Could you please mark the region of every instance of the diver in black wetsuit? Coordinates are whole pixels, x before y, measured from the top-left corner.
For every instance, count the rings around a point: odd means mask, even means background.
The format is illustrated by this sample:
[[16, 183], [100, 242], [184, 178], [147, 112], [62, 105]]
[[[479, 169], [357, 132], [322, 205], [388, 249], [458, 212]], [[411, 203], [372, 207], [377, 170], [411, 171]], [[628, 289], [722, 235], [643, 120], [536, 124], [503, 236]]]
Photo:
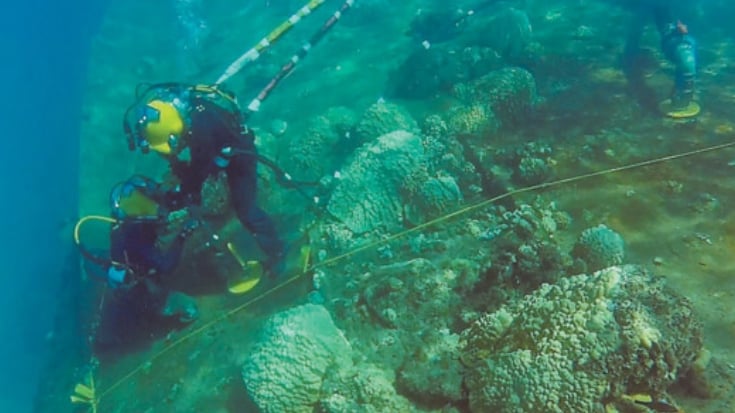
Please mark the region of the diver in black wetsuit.
[[108, 283], [116, 292], [116, 299], [121, 302], [120, 311], [137, 313], [144, 317], [155, 316], [187, 323], [196, 319], [198, 315], [196, 303], [192, 298], [180, 292], [172, 291], [162, 286], [162, 277], [169, 275], [179, 263], [185, 241], [198, 225], [197, 221], [189, 220], [184, 223], [174, 238], [164, 246], [161, 237], [167, 231], [167, 211], [161, 203], [165, 194], [155, 182], [141, 176], [135, 176], [115, 186], [111, 194], [111, 205], [112, 215], [118, 222], [112, 226], [110, 237], [110, 263], [105, 271]]
[[263, 268], [273, 278], [283, 273], [285, 248], [270, 217], [256, 205], [257, 177], [256, 169], [258, 157], [255, 146], [253, 132], [243, 125], [243, 120], [233, 96], [214, 88], [173, 84], [151, 86], [126, 114], [125, 124], [131, 149], [140, 148], [145, 152], [152, 150], [164, 156], [169, 161], [173, 174], [181, 181], [177, 190], [169, 193], [167, 202], [174, 209], [178, 209], [201, 205], [201, 190], [206, 179], [222, 171], [226, 173], [232, 205], [242, 225], [250, 231], [266, 257]]
[[[186, 239], [198, 226], [198, 222], [190, 219], [182, 222], [172, 231], [173, 223], [168, 221], [176, 213], [170, 213], [163, 205], [165, 193], [158, 184], [142, 176], [134, 176], [116, 185], [111, 192], [111, 212], [114, 219], [110, 234], [110, 250], [93, 253], [77, 241], [84, 258], [87, 274], [106, 280], [112, 292], [104, 303], [99, 329], [95, 335], [95, 345], [98, 350], [111, 350], [122, 344], [130, 344], [147, 339], [153, 334], [166, 328], [189, 323], [197, 319], [199, 311], [195, 299], [181, 292], [174, 291], [166, 287], [166, 279], [178, 265]], [[169, 242], [165, 242], [169, 235], [174, 236]]]

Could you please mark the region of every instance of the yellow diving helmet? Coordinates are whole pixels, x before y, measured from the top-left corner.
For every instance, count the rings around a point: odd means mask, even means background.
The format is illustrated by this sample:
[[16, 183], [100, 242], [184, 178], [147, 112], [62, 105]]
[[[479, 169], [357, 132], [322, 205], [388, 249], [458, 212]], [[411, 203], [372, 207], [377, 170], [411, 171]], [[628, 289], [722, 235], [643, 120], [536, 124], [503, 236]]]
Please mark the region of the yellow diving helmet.
[[113, 187], [110, 197], [110, 201], [112, 214], [115, 219], [122, 220], [130, 219], [135, 220], [158, 220], [162, 215], [160, 204], [150, 196], [155, 189], [156, 183], [149, 179], [141, 176], [136, 175], [123, 182], [119, 183]]
[[149, 102], [142, 108], [138, 122], [139, 132], [141, 140], [141, 144], [155, 151], [166, 155], [175, 152], [180, 143], [181, 136], [184, 129], [184, 122], [181, 115], [176, 107], [171, 103], [156, 99]]

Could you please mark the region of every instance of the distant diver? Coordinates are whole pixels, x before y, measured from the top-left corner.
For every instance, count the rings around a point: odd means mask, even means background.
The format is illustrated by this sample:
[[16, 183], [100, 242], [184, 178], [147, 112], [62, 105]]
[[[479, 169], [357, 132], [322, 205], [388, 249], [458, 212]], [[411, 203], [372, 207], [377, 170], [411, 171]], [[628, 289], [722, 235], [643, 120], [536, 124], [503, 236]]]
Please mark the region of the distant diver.
[[650, 21], [654, 22], [660, 35], [661, 49], [664, 55], [675, 67], [674, 80], [674, 87], [670, 97], [659, 105], [660, 111], [668, 117], [679, 119], [691, 118], [697, 116], [700, 111], [700, 106], [694, 99], [697, 66], [696, 41], [689, 31], [688, 27], [679, 16], [681, 5], [677, 6], [682, 1], [670, 0], [627, 0], [622, 2], [624, 6], [631, 9], [634, 14], [630, 32], [627, 38], [624, 53], [624, 67], [628, 78], [636, 84], [641, 84], [640, 73], [640, 68], [636, 59], [640, 51], [640, 42], [645, 28]]
[[[692, 118], [698, 115], [701, 109], [698, 103], [694, 100], [697, 65], [696, 42], [683, 20], [681, 11], [691, 0], [608, 0], [609, 3], [632, 10], [634, 17], [626, 41], [623, 59], [625, 71], [632, 88], [640, 95], [645, 87], [640, 65], [640, 43], [644, 30], [649, 22], [654, 22], [660, 35], [662, 53], [675, 67], [673, 92], [666, 100], [654, 104], [660, 112], [671, 118], [680, 119]], [[480, 1], [464, 10], [454, 6], [446, 6], [433, 10], [419, 10], [407, 33], [427, 45], [449, 41], [454, 39], [465, 30], [468, 19], [479, 11], [497, 4], [497, 0]], [[644, 100], [652, 100], [657, 98], [652, 97]]]

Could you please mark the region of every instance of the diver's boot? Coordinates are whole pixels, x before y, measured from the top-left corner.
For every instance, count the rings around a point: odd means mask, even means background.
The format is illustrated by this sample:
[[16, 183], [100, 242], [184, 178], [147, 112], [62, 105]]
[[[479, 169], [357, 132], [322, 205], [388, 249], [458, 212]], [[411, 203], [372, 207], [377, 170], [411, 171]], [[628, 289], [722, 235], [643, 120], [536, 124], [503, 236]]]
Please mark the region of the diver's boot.
[[286, 273], [286, 260], [288, 249], [287, 247], [285, 250], [280, 253], [273, 256], [267, 258], [263, 263], [263, 270], [267, 277], [271, 280], [277, 280], [283, 277]]
[[174, 291], [168, 294], [163, 307], [160, 312], [161, 316], [167, 318], [174, 319], [182, 323], [189, 323], [195, 321], [199, 315], [199, 311], [196, 302], [192, 297], [180, 292]]
[[269, 258], [264, 264], [264, 270], [269, 278], [273, 280], [279, 280], [287, 276], [291, 276], [300, 275], [307, 270], [310, 263], [311, 253], [311, 246], [307, 243], [300, 244], [298, 243], [289, 243], [281, 253]]

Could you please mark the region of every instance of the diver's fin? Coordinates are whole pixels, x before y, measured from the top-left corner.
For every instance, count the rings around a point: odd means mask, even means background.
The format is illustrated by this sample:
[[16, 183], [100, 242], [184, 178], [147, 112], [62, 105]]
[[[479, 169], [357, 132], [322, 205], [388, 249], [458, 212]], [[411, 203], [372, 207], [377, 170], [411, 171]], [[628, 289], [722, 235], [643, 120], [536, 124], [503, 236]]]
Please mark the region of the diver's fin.
[[666, 116], [673, 119], [685, 119], [694, 117], [698, 115], [701, 111], [701, 107], [697, 102], [693, 101], [689, 102], [685, 107], [681, 108], [674, 108], [670, 99], [667, 99], [660, 104], [660, 109], [662, 113]]
[[70, 400], [72, 403], [83, 404], [89, 404], [91, 403], [90, 399], [84, 398], [74, 394], [70, 396]]
[[298, 268], [299, 274], [306, 273], [309, 268], [311, 264], [311, 244], [306, 244], [301, 246], [300, 251], [298, 264]]
[[228, 291], [233, 294], [243, 294], [253, 289], [261, 280], [263, 273], [263, 268], [260, 262], [254, 260], [246, 261], [239, 254], [232, 243], [228, 241], [227, 248], [240, 265], [243, 271], [243, 272], [240, 276], [233, 278], [228, 281]]
[[93, 399], [94, 397], [94, 390], [88, 386], [84, 384], [80, 383], [77, 383], [74, 389], [75, 396], [80, 396], [78, 397], [89, 399]]
[[[261, 278], [260, 276], [246, 276], [236, 279], [234, 279], [228, 282], [228, 291], [233, 294], [242, 294], [246, 293], [254, 288], [260, 282]], [[257, 262], [254, 262], [259, 266], [261, 265]]]
[[[233, 294], [243, 294], [249, 292], [258, 285], [264, 274], [263, 264], [258, 261], [252, 260], [246, 261], [238, 252], [232, 243], [227, 243], [227, 248], [240, 265], [243, 271], [240, 276], [233, 278], [228, 281], [228, 291]], [[311, 247], [308, 241], [297, 249], [291, 249], [292, 252], [287, 254], [284, 260], [286, 260], [285, 269], [286, 278], [301, 275], [307, 272], [311, 264]]]
[[88, 379], [89, 384], [79, 383], [75, 385], [74, 393], [70, 395], [70, 402], [77, 404], [89, 404], [91, 413], [97, 413], [98, 401], [95, 393], [94, 378], [90, 372]]

